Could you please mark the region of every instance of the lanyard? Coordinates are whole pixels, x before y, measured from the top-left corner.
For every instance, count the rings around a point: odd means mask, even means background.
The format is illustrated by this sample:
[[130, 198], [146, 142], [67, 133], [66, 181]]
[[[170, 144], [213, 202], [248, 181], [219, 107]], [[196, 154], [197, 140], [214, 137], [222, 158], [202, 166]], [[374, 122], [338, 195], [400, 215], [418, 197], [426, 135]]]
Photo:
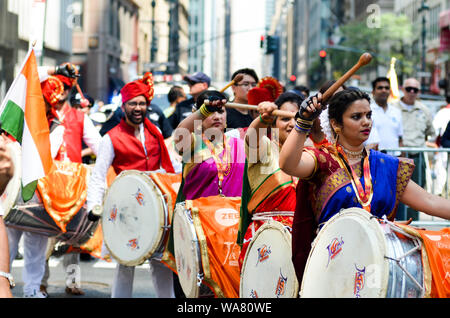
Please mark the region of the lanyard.
[[219, 194], [222, 195], [222, 189], [224, 177], [229, 174], [231, 170], [230, 158], [230, 151], [228, 143], [224, 134], [223, 147], [224, 151], [223, 152], [222, 158], [220, 158], [220, 151], [216, 152], [216, 147], [214, 147], [213, 143], [209, 140], [203, 136], [203, 140], [210, 152], [213, 158], [217, 168], [218, 174], [219, 183], [218, 185], [219, 189]]

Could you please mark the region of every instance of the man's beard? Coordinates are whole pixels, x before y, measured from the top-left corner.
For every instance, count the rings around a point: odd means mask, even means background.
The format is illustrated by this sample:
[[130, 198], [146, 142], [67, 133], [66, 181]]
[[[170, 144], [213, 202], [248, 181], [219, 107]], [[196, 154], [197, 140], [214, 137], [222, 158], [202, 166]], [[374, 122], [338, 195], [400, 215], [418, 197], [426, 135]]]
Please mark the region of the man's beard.
[[[133, 110], [126, 112], [125, 111], [125, 115], [128, 120], [133, 124], [135, 125], [139, 125], [144, 122], [146, 115], [147, 111], [146, 110], [142, 111]], [[142, 116], [139, 118], [137, 118], [138, 113]]]

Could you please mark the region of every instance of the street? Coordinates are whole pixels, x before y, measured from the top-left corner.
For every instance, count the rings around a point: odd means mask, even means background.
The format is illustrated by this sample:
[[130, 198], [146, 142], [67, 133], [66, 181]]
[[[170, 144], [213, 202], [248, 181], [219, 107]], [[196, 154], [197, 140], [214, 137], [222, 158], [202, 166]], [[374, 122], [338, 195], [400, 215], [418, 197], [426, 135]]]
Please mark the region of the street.
[[[69, 295], [65, 293], [65, 287], [66, 275], [62, 263], [62, 257], [58, 258], [52, 257], [49, 262], [50, 272], [48, 291], [50, 298], [110, 298], [111, 293], [111, 289], [116, 263], [113, 262], [109, 263], [105, 261], [92, 258], [88, 261], [84, 261], [80, 260], [81, 288], [85, 292], [85, 296], [79, 296]], [[134, 281], [133, 298], [150, 298], [154, 297], [153, 288], [149, 274], [149, 266], [147, 262], [136, 268]], [[11, 271], [16, 284], [12, 291], [14, 297], [23, 298], [23, 286], [22, 271], [24, 262], [22, 258], [21, 260], [14, 260]]]

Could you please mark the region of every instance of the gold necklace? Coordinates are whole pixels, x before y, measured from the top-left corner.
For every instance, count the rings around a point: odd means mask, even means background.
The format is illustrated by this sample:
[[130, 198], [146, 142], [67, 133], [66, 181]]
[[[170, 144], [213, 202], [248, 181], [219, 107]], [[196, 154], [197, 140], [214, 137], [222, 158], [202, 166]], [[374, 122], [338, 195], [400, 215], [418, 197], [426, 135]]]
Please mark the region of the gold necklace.
[[342, 146], [342, 148], [347, 156], [348, 159], [361, 159], [363, 156], [364, 148], [360, 151], [351, 151], [347, 149]]

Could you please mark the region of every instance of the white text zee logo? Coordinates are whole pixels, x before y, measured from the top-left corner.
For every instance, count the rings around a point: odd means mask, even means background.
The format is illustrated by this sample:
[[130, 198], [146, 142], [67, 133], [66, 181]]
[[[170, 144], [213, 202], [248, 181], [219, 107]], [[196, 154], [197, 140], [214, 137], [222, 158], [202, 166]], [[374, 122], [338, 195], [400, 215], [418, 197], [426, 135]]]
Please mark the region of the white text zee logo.
[[239, 221], [239, 212], [233, 209], [220, 209], [215, 212], [215, 218], [216, 222], [223, 226], [231, 226], [236, 225]]

